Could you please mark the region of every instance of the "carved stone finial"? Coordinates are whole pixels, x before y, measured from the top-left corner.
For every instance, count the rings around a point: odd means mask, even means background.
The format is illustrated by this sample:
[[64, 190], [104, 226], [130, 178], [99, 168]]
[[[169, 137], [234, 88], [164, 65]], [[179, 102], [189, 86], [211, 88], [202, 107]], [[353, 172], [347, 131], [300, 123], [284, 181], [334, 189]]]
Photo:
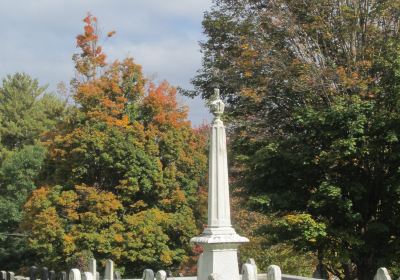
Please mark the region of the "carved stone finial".
[[210, 106], [211, 112], [216, 118], [218, 118], [223, 114], [225, 105], [224, 104], [220, 98], [220, 92], [218, 88], [216, 88], [215, 90], [214, 88], [215, 99], [216, 100], [212, 101]]

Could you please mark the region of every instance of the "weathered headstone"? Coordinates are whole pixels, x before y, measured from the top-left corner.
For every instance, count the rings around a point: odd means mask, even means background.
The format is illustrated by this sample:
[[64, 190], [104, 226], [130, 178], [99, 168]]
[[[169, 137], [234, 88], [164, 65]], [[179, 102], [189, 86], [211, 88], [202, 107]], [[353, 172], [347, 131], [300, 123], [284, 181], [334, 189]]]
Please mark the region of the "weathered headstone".
[[379, 268], [377, 271], [376, 276], [375, 274], [374, 280], [391, 280], [391, 278], [389, 274], [387, 269], [385, 268]]
[[15, 273], [10, 271], [8, 272], [7, 273], [7, 280], [14, 280], [15, 278]]
[[256, 280], [255, 275], [255, 273], [253, 265], [248, 263], [246, 263], [242, 265], [242, 280]]
[[7, 280], [7, 272], [5, 271], [0, 271], [0, 279], [3, 280]]
[[117, 280], [121, 280], [122, 279], [121, 274], [119, 271], [115, 271], [114, 274], [114, 279]]
[[96, 272], [96, 280], [100, 280], [100, 273], [98, 272]]
[[56, 274], [54, 270], [50, 270], [49, 273], [49, 280], [56, 280]]
[[280, 267], [276, 265], [270, 265], [267, 269], [267, 280], [282, 280], [282, 275]]
[[249, 258], [246, 263], [251, 264], [253, 266], [254, 272], [254, 278], [257, 279], [258, 275], [258, 271], [257, 266], [254, 259], [253, 258]]
[[80, 269], [71, 269], [69, 275], [69, 280], [81, 280], [81, 274], [79, 270]]
[[167, 279], [167, 275], [166, 271], [162, 270], [159, 270], [156, 274], [155, 278], [157, 279], [155, 280], [165, 280]]
[[41, 272], [41, 278], [39, 279], [44, 280], [49, 280], [49, 272], [47, 267], [42, 267]]
[[153, 270], [149, 269], [145, 269], [143, 272], [143, 274], [142, 279], [145, 280], [154, 280], [154, 274]]
[[67, 280], [67, 273], [65, 271], [62, 271], [59, 273], [58, 280]]
[[29, 274], [30, 280], [36, 280], [37, 267], [35, 266], [31, 266], [29, 269]]
[[83, 275], [83, 280], [94, 280], [93, 274], [90, 272], [84, 272]]
[[89, 261], [89, 271], [92, 273], [93, 277], [96, 277], [97, 273], [97, 267], [96, 260], [95, 258], [91, 258]]
[[104, 280], [114, 280], [114, 264], [112, 260], [107, 260], [106, 263], [105, 271]]

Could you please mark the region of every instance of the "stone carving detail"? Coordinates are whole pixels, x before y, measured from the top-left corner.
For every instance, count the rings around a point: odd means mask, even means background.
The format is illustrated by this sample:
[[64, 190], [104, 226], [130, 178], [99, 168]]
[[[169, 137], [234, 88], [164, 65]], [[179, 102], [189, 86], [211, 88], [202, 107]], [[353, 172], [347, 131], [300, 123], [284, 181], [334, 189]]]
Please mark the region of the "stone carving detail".
[[220, 98], [220, 93], [219, 89], [215, 89], [214, 92], [215, 96], [215, 100], [211, 102], [210, 106], [210, 110], [211, 112], [215, 117], [216, 118], [220, 118], [220, 117], [224, 112], [225, 105], [224, 104]]

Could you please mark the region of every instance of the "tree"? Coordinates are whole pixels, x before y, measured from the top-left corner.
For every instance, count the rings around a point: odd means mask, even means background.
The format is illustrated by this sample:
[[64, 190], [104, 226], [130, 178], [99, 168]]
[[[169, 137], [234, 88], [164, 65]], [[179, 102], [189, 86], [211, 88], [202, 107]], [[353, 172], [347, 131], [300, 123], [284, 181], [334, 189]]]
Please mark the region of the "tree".
[[38, 145], [27, 145], [17, 151], [10, 152], [7, 157], [2, 163], [0, 167], [0, 226], [1, 230], [0, 235], [0, 263], [5, 267], [12, 269], [19, 269], [21, 265], [27, 264], [24, 260], [28, 258], [30, 253], [26, 249], [25, 236], [17, 231], [23, 215], [22, 207], [31, 193], [36, 187], [36, 182], [38, 178], [45, 159], [46, 152], [45, 147]]
[[26, 200], [34, 189], [40, 176], [46, 155], [46, 150], [40, 143], [40, 138], [43, 133], [53, 128], [65, 113], [65, 103], [52, 94], [45, 91], [46, 87], [40, 86], [38, 80], [32, 78], [26, 74], [17, 73], [4, 78], [0, 90], [0, 218], [0, 263], [9, 269], [16, 269], [26, 263], [20, 261], [30, 258], [30, 252], [26, 249], [25, 236], [17, 231], [23, 214], [22, 208]]
[[201, 45], [204, 55], [203, 67], [193, 80], [195, 91], [186, 93], [194, 95], [202, 93], [205, 98], [211, 97], [211, 87], [218, 83], [227, 102], [232, 123], [233, 147], [245, 183], [254, 199], [264, 211], [277, 213], [280, 218], [268, 231], [281, 239], [291, 239], [300, 250], [313, 250], [332, 273], [343, 279], [367, 279], [380, 266], [394, 265], [400, 261], [397, 248], [398, 230], [393, 214], [398, 212], [398, 150], [399, 34], [398, 15], [400, 7], [398, 1], [334, 1], [330, 0], [314, 1], [273, 0], [269, 1], [237, 1], [217, 0], [211, 11], [205, 14], [203, 25], [208, 40]]
[[189, 240], [197, 231], [194, 219], [197, 189], [206, 170], [205, 142], [202, 135], [191, 128], [186, 109], [176, 102], [176, 90], [166, 82], [157, 85], [144, 79], [139, 65], [131, 58], [109, 64], [99, 44], [99, 38], [96, 32], [97, 19], [89, 14], [85, 19], [84, 33], [77, 36], [77, 44], [81, 51], [73, 57], [78, 75], [73, 84], [75, 102], [79, 105], [68, 120], [46, 135], [45, 144], [49, 150], [46, 172], [41, 188], [35, 191], [25, 206], [26, 213], [23, 229], [30, 234], [28, 246], [37, 252], [38, 263], [61, 267], [85, 263], [88, 257], [93, 256], [102, 261], [111, 258], [118, 264], [118, 268], [128, 274], [138, 274], [146, 268], [161, 269], [176, 269], [190, 251]]
[[7, 76], [3, 81], [0, 91], [0, 128], [1, 144], [3, 148], [9, 150], [18, 149], [25, 145], [32, 145], [37, 141], [42, 133], [52, 128], [62, 118], [65, 108], [65, 104], [52, 94], [46, 92], [46, 86], [39, 86], [38, 80], [32, 78], [26, 74], [22, 73], [15, 73], [17, 74]]

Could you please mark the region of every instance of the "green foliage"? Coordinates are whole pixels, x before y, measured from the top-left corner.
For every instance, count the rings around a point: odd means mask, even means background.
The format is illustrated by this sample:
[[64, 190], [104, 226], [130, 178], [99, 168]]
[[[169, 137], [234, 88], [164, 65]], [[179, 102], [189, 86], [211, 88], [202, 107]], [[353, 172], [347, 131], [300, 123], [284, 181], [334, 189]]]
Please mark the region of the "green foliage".
[[78, 106], [74, 112], [55, 129], [45, 135], [43, 139], [48, 151], [42, 187], [36, 190], [25, 205], [25, 215], [22, 229], [29, 234], [28, 247], [36, 253], [36, 263], [61, 268], [84, 264], [91, 255], [101, 262], [111, 258], [125, 274], [138, 276], [145, 268], [175, 270], [186, 260], [191, 248], [188, 240], [197, 233], [195, 220], [198, 189], [206, 170], [205, 139], [202, 134], [192, 129], [187, 118], [187, 111], [176, 102], [176, 89], [165, 82], [156, 85], [144, 79], [140, 67], [130, 58], [108, 64], [98, 43], [98, 36], [95, 32], [96, 18], [89, 15], [85, 18], [85, 32], [77, 37], [77, 43], [83, 52], [74, 56], [75, 65], [79, 75], [73, 81], [73, 96]]
[[2, 163], [0, 170], [0, 225], [3, 233], [10, 233], [15, 229], [22, 217], [21, 208], [30, 194], [35, 188], [35, 182], [42, 167], [46, 152], [44, 147], [37, 145], [26, 145], [21, 150], [12, 152]]
[[4, 79], [0, 89], [0, 219], [0, 263], [8, 269], [18, 269], [29, 262], [33, 255], [27, 248], [25, 235], [17, 231], [23, 215], [22, 208], [30, 194], [36, 187], [36, 183], [40, 176], [46, 155], [46, 149], [39, 143], [39, 139], [42, 134], [54, 127], [64, 113], [65, 104], [52, 95], [46, 92], [46, 87], [39, 86], [38, 81], [25, 74], [19, 74], [9, 75]]
[[19, 268], [28, 262], [30, 254], [26, 249], [25, 237], [20, 235], [17, 230], [23, 215], [22, 207], [29, 195], [35, 188], [35, 182], [42, 167], [46, 152], [44, 147], [37, 145], [26, 145], [21, 150], [12, 152], [8, 156], [2, 163], [0, 170], [0, 226], [1, 230], [0, 235], [0, 262], [3, 266], [11, 269], [15, 269]]
[[399, 225], [397, 218], [399, 195], [398, 159], [399, 110], [399, 71], [400, 44], [397, 20], [400, 8], [398, 1], [333, 1], [329, 0], [301, 1], [283, 0], [261, 1], [240, 1], [216, 0], [212, 9], [205, 14], [203, 25], [208, 40], [201, 45], [204, 55], [203, 68], [193, 80], [195, 91], [186, 93], [194, 95], [201, 94], [208, 99], [211, 95], [213, 86], [218, 83], [226, 101], [229, 116], [236, 121], [232, 124], [232, 145], [241, 175], [251, 194], [253, 206], [263, 211], [276, 213], [281, 219], [267, 228], [267, 232], [282, 238], [290, 238], [297, 248], [313, 250], [330, 272], [343, 279], [366, 279], [375, 273], [377, 267], [400, 263], [397, 244]]
[[[393, 217], [398, 211], [398, 202], [400, 198], [398, 188], [399, 177], [397, 167], [400, 163], [398, 155], [399, 143], [392, 137], [400, 132], [398, 113], [387, 111], [374, 101], [364, 101], [358, 98], [352, 98], [345, 103], [342, 97], [338, 99], [332, 106], [323, 110], [306, 109], [297, 113], [285, 139], [273, 139], [275, 150], [261, 150], [251, 164], [252, 174], [259, 174], [252, 184], [258, 191], [270, 193], [274, 210], [293, 212], [274, 226], [281, 238], [291, 238], [299, 248], [310, 248], [318, 252], [330, 266], [330, 270], [336, 270], [338, 263], [343, 265], [352, 262], [370, 267], [370, 274], [378, 267], [398, 261], [396, 234], [398, 227]], [[364, 264], [363, 259], [367, 254], [370, 258], [370, 263]], [[306, 211], [310, 214], [297, 214], [292, 211]], [[340, 275], [341, 271], [334, 271]]]
[[[234, 227], [244, 236], [249, 238], [250, 242], [240, 246], [239, 251], [240, 263], [244, 263], [250, 258], [254, 259], [260, 272], [266, 272], [269, 265], [273, 264], [278, 265], [285, 274], [297, 275], [311, 277], [314, 271], [317, 261], [315, 255], [305, 250], [300, 253], [294, 247], [292, 243], [288, 242], [275, 242], [286, 238], [289, 240], [292, 231], [287, 230], [288, 235], [282, 238], [280, 231], [275, 237], [275, 232], [270, 232], [264, 229], [270, 229], [272, 225], [281, 221], [276, 216], [263, 214], [258, 211], [250, 210], [249, 207], [254, 206], [256, 202], [261, 202], [261, 206], [265, 207], [265, 200], [261, 198], [260, 200], [248, 200], [243, 190], [237, 189], [232, 193], [232, 203]], [[305, 222], [301, 223], [303, 227], [310, 222], [310, 218], [306, 217]]]
[[3, 81], [0, 91], [0, 134], [1, 144], [6, 150], [19, 149], [24, 145], [33, 144], [37, 141], [42, 133], [52, 128], [62, 116], [65, 106], [61, 101], [52, 95], [46, 92], [46, 87], [39, 86], [39, 82], [26, 74], [16, 73], [17, 74], [7, 76]]

